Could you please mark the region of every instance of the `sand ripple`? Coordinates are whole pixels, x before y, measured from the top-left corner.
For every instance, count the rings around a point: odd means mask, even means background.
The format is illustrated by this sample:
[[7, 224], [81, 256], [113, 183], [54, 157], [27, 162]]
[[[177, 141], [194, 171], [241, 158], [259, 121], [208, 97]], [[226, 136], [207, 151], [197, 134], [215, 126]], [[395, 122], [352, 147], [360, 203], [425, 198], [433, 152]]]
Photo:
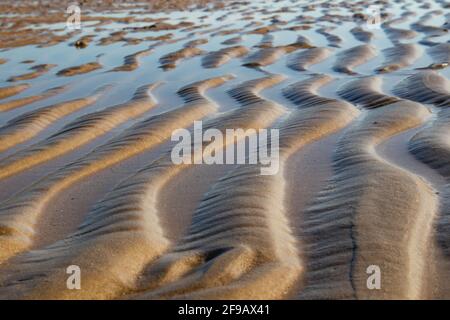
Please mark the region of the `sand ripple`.
[[337, 60], [333, 68], [335, 72], [340, 72], [352, 75], [358, 74], [352, 69], [368, 61], [377, 55], [374, 47], [370, 45], [361, 45], [346, 50], [342, 52], [337, 55]]
[[230, 78], [226, 77], [218, 77], [196, 83], [181, 90], [181, 95], [188, 101], [185, 106], [166, 113], [151, 117], [138, 123], [103, 145], [98, 147], [85, 156], [61, 168], [20, 192], [10, 199], [3, 202], [0, 206], [0, 233], [1, 261], [25, 249], [31, 245], [34, 231], [33, 225], [49, 200], [63, 190], [79, 180], [160, 144], [168, 138], [175, 129], [189, 125], [195, 120], [199, 119], [216, 110], [215, 104], [203, 97], [202, 93], [208, 88], [218, 86]]
[[[374, 147], [394, 134], [421, 124], [428, 111], [422, 106], [415, 103], [402, 101], [377, 109], [372, 110], [362, 119], [347, 130], [338, 145], [334, 158], [335, 175], [313, 204], [306, 210], [304, 222], [302, 226], [305, 240], [305, 250], [308, 261], [305, 286], [300, 292], [300, 298], [352, 299], [385, 298], [420, 298], [424, 284], [421, 280], [426, 265], [427, 247], [430, 238], [433, 215], [437, 208], [437, 201], [430, 187], [421, 179], [387, 163], [374, 153]], [[367, 276], [366, 270], [371, 265], [378, 265], [384, 272], [384, 283], [381, 290], [369, 290], [366, 285]]]

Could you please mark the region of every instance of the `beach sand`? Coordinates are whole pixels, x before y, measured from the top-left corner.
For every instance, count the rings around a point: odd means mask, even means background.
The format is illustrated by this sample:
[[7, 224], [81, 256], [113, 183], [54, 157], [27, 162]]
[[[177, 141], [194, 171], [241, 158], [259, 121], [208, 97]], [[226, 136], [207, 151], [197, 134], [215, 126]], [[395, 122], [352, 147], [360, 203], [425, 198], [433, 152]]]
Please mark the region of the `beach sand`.
[[[225, 0], [117, 2], [111, 1], [83, 1], [80, 7], [81, 29], [69, 28], [65, 1], [52, 1], [44, 6], [30, 0], [0, 2], [0, 299], [450, 299], [450, 67], [449, 2], [437, 0], [359, 1], [317, 1], [295, 0], [233, 2]], [[279, 134], [278, 147], [273, 140], [263, 141], [278, 151], [277, 170], [265, 176], [263, 163], [204, 164], [203, 159], [213, 144], [225, 153], [239, 142], [252, 140], [244, 130], [276, 129]], [[202, 121], [202, 134], [212, 129], [224, 135], [228, 129], [243, 129], [233, 140], [191, 141], [193, 163], [176, 164], [171, 153], [176, 144], [170, 137], [182, 128], [194, 134], [197, 121]], [[72, 290], [66, 285], [70, 265], [81, 269], [81, 290]], [[373, 269], [381, 284], [374, 287]], [[247, 158], [262, 148], [246, 151]]]

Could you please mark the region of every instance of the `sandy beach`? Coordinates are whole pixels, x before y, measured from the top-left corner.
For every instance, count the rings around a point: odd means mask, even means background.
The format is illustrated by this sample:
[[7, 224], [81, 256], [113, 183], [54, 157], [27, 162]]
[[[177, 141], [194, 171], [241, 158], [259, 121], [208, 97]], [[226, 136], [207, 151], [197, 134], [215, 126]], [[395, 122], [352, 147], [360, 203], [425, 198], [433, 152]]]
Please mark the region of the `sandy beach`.
[[[207, 0], [81, 1], [69, 9], [66, 1], [6, 1], [0, 3], [0, 299], [284, 299], [419, 300], [450, 299], [450, 4], [447, 0], [315, 1], [298, 0], [250, 1]], [[183, 163], [173, 159], [181, 135], [193, 136]], [[235, 146], [250, 146], [242, 155]], [[223, 157], [225, 163], [207, 161]], [[263, 158], [268, 147], [272, 157]], [[240, 155], [249, 163], [238, 162]], [[229, 129], [236, 135], [228, 139]]]

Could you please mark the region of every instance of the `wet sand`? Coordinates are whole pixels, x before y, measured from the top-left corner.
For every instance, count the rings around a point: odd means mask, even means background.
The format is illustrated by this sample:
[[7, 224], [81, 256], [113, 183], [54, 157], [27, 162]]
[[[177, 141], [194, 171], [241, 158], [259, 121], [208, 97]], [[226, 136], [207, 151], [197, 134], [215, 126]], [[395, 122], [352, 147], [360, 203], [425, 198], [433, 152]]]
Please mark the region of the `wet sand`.
[[[447, 29], [450, 16], [445, 2], [405, 0], [380, 2], [380, 24], [369, 26], [365, 9], [371, 2], [281, 0], [261, 2], [152, 0], [111, 6], [108, 1], [86, 2], [81, 8], [81, 30], [66, 28], [65, 2], [53, 1], [43, 8], [31, 1], [0, 4], [0, 71], [0, 299], [450, 299], [450, 80], [450, 36]], [[223, 133], [228, 129], [279, 129], [279, 169], [273, 175], [261, 175], [262, 164], [175, 164], [171, 157], [173, 131], [185, 128], [192, 133], [194, 121], [203, 120], [203, 132], [211, 128]], [[82, 271], [82, 290], [67, 290], [65, 267], [79, 265]], [[379, 266], [382, 286], [374, 291], [367, 286], [368, 268]], [[191, 159], [202, 160], [198, 147], [207, 148], [211, 143], [193, 141]], [[224, 151], [234, 148], [235, 141], [214, 141]], [[241, 132], [236, 141], [251, 139]]]

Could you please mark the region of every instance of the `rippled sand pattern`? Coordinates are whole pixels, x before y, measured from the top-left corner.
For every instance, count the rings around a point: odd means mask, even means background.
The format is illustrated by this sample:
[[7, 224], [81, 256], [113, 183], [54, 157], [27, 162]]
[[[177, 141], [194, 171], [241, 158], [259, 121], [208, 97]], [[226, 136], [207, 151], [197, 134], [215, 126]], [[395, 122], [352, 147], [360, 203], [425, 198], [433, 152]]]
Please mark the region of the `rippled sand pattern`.
[[[321, 1], [289, 0], [244, 2], [220, 1], [151, 1], [153, 5], [129, 2], [112, 6], [105, 0], [83, 4], [81, 30], [66, 28], [65, 2], [55, 1], [44, 7], [28, 1], [0, 3], [0, 185], [0, 299], [450, 299], [450, 67], [449, 3], [442, 0], [377, 1], [381, 13], [375, 25], [366, 10], [371, 1]], [[278, 129], [280, 140], [259, 140], [278, 151], [277, 170], [270, 175], [261, 175], [264, 164], [199, 164], [216, 147], [225, 152], [256, 137], [253, 130]], [[232, 139], [202, 141], [194, 139], [190, 144], [191, 163], [173, 163], [171, 134], [180, 129], [195, 134], [239, 129]], [[78, 266], [81, 271], [81, 289], [67, 288], [68, 266]], [[373, 270], [379, 270], [380, 286], [373, 286]], [[247, 159], [260, 152], [261, 145], [247, 151]], [[195, 127], [201, 119], [203, 126], [200, 132]]]

